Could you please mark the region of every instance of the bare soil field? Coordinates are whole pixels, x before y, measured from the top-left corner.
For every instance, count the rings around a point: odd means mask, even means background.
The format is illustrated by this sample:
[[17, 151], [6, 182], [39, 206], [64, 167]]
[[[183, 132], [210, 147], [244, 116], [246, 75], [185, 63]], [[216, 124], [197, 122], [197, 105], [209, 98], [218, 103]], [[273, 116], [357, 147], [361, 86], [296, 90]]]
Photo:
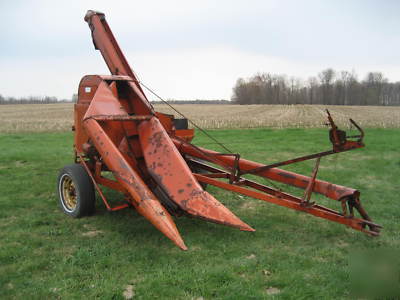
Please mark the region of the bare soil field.
[[[174, 107], [201, 127], [211, 129], [244, 128], [257, 128], [261, 127], [278, 128], [314, 128], [323, 127], [326, 122], [325, 108], [329, 109], [338, 125], [347, 128], [350, 117], [363, 127], [372, 128], [400, 128], [400, 107], [360, 106], [337, 106], [307, 105], [220, 105], [188, 104], [186, 105], [174, 105]], [[53, 132], [70, 131], [73, 123], [73, 104], [31, 104], [27, 105], [0, 105], [0, 132], [6, 133], [25, 132]], [[180, 117], [173, 110], [166, 105], [156, 105], [155, 110], [171, 114]]]

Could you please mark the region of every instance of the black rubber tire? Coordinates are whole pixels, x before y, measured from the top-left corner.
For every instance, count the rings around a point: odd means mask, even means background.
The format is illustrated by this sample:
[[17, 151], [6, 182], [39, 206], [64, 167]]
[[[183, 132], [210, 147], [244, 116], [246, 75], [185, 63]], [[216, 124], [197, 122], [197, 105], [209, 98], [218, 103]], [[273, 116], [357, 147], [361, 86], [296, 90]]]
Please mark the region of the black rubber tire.
[[[75, 218], [79, 218], [84, 216], [93, 215], [95, 208], [95, 195], [93, 182], [87, 173], [84, 167], [80, 164], [72, 164], [66, 166], [60, 170], [57, 182], [57, 190], [59, 202], [59, 206], [64, 213], [70, 216]], [[64, 199], [63, 186], [71, 179], [74, 186], [76, 200], [76, 204], [74, 208], [69, 208]]]

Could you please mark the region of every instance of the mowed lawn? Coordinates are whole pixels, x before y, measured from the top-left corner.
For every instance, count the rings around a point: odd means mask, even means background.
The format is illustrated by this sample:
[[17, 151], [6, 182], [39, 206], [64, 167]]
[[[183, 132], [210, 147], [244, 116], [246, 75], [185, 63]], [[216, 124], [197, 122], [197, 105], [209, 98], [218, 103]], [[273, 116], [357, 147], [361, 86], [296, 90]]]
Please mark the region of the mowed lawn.
[[[380, 237], [373, 238], [338, 224], [212, 187], [207, 189], [244, 221], [256, 229], [254, 233], [245, 232], [222, 226], [184, 217], [175, 220], [189, 250], [185, 252], [180, 250], [132, 209], [109, 213], [98, 199], [96, 215], [87, 218], [73, 219], [63, 214], [57, 206], [56, 185], [58, 170], [72, 161], [72, 133], [0, 134], [0, 299], [80, 299], [84, 298], [119, 299], [134, 297], [141, 299], [350, 299], [353, 282], [351, 268], [352, 260], [366, 252], [383, 253], [400, 250], [400, 151], [400, 129], [367, 129], [365, 138], [366, 148], [322, 159], [319, 178], [359, 189], [364, 206], [374, 221], [384, 226]], [[326, 129], [252, 129], [211, 131], [211, 134], [244, 157], [261, 162], [270, 163], [296, 156], [329, 149]], [[399, 277], [390, 277], [394, 282], [382, 280], [382, 286], [389, 296], [399, 295]], [[288, 169], [311, 175], [313, 162], [295, 164]], [[194, 143], [218, 150], [217, 146], [200, 135]], [[324, 204], [339, 209], [339, 203], [323, 199]], [[359, 276], [379, 279], [383, 277], [365, 273]], [[395, 260], [390, 263], [398, 271]]]

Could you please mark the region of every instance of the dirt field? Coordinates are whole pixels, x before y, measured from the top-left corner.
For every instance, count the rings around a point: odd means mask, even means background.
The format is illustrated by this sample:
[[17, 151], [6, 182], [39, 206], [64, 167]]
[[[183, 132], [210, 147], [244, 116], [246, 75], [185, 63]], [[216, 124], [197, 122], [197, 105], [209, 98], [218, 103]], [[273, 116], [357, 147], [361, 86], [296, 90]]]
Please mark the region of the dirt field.
[[[347, 129], [348, 118], [352, 118], [363, 127], [388, 128], [400, 128], [400, 107], [349, 106], [291, 105], [251, 105], [247, 106], [231, 105], [175, 105], [175, 107], [201, 127], [210, 129], [225, 128], [253, 128], [260, 127], [283, 128], [304, 128], [323, 127], [326, 120], [324, 109], [328, 107], [337, 123]], [[31, 105], [0, 105], [0, 132], [8, 133], [23, 132], [57, 132], [70, 130], [73, 122], [73, 104], [33, 104]], [[156, 110], [177, 115], [166, 105], [156, 105]]]

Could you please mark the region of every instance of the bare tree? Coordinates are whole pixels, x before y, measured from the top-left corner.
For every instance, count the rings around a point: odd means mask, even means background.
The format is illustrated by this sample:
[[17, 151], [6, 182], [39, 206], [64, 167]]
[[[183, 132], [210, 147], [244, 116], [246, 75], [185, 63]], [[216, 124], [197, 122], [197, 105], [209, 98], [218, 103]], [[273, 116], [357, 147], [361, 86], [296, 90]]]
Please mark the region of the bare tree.
[[335, 77], [335, 72], [333, 69], [329, 68], [324, 70], [320, 73], [318, 75], [321, 83], [322, 97], [323, 104], [329, 104], [327, 105], [333, 104], [333, 84]]
[[381, 72], [369, 72], [363, 81], [359, 81], [357, 75], [354, 71], [343, 71], [336, 73], [333, 69], [329, 68], [324, 70], [318, 74], [318, 77], [310, 77], [305, 83], [299, 78], [282, 75], [277, 75], [269, 73], [258, 73], [247, 80], [239, 78], [234, 86], [232, 99], [235, 103], [242, 104], [323, 104], [328, 105], [332, 104], [341, 105], [400, 105], [400, 82], [391, 83], [385, 78]]

